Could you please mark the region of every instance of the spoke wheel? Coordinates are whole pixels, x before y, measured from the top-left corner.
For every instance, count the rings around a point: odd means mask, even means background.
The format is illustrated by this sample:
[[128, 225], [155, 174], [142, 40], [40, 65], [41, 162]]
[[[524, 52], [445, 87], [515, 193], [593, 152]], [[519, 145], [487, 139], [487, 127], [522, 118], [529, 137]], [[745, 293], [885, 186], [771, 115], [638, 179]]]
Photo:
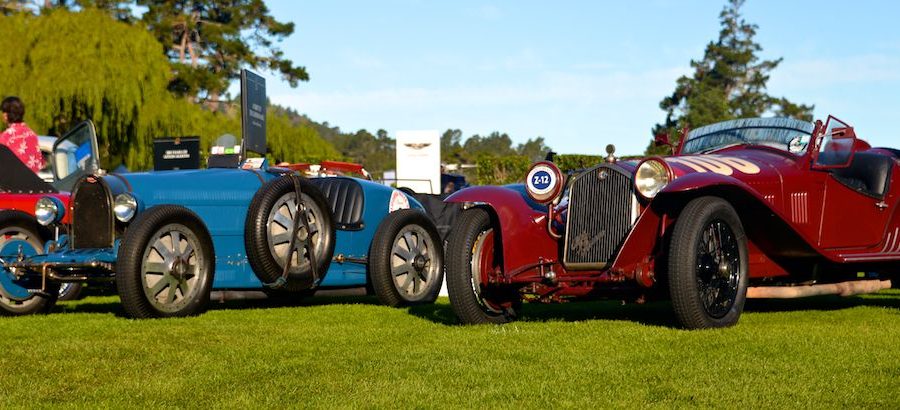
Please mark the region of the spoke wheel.
[[697, 285], [701, 301], [706, 312], [713, 318], [723, 318], [733, 306], [737, 297], [741, 272], [741, 265], [740, 254], [737, 241], [732, 230], [724, 221], [715, 220], [710, 222], [702, 232], [698, 245], [696, 258], [697, 262], [696, 271]]
[[196, 250], [200, 248], [199, 239], [185, 226], [178, 224], [169, 224], [160, 229], [151, 237], [150, 246], [146, 247], [143, 257], [141, 276], [145, 296], [152, 306], [160, 312], [171, 313], [179, 312], [196, 297], [199, 290], [198, 283], [201, 279], [201, 268], [206, 262]]
[[399, 306], [435, 302], [443, 282], [443, 253], [440, 237], [432, 221], [421, 210], [405, 209], [388, 214], [381, 223], [373, 238], [369, 255], [369, 273], [375, 293], [381, 302], [390, 306]]
[[290, 256], [290, 273], [296, 274], [301, 272], [310, 270], [310, 252], [307, 242], [311, 243], [314, 255], [318, 255], [326, 251], [326, 243], [322, 239], [322, 231], [320, 227], [324, 219], [321, 208], [306, 205], [313, 203], [313, 199], [307, 194], [301, 193], [301, 200], [299, 205], [300, 217], [306, 219], [306, 224], [301, 223], [296, 233], [293, 248], [291, 248], [291, 232], [294, 226], [294, 219], [299, 209], [295, 192], [289, 192], [280, 197], [271, 209], [267, 218], [267, 241], [271, 255], [283, 270]]
[[422, 227], [415, 225], [406, 226], [396, 237], [391, 254], [391, 269], [395, 287], [408, 298], [416, 298], [422, 295], [430, 284], [438, 277], [441, 267], [434, 256], [435, 243]]
[[[321, 190], [305, 178], [293, 175], [274, 179], [259, 189], [249, 206], [244, 232], [244, 242], [250, 266], [263, 285], [271, 285], [273, 290], [279, 292], [302, 292], [316, 287], [328, 270], [334, 251], [336, 233], [331, 211], [327, 201]], [[302, 217], [298, 229], [294, 229], [295, 215]], [[285, 267], [289, 261], [290, 267], [284, 279]], [[299, 186], [300, 196], [298, 201], [295, 184]], [[311, 263], [311, 256], [315, 256], [315, 263]], [[291, 247], [292, 237], [295, 243]]]
[[[31, 249], [22, 249], [29, 254], [43, 253], [41, 237], [37, 232], [34, 221], [29, 223], [25, 221], [3, 215], [0, 220], [0, 249], [3, 249], [6, 244], [13, 240], [28, 245]], [[51, 296], [35, 295], [24, 301], [20, 301], [7, 298], [0, 294], [0, 314], [16, 316], [48, 312], [54, 305], [56, 301], [56, 295]], [[20, 284], [27, 288], [40, 288], [40, 281], [29, 280]], [[15, 273], [0, 267], [0, 274], [15, 278]], [[48, 289], [50, 294], [55, 293], [55, 289]], [[55, 288], [55, 284], [50, 284]]]
[[748, 282], [748, 260], [747, 241], [739, 217], [731, 205], [722, 199], [714, 197], [701, 197], [690, 202], [678, 217], [672, 234], [669, 252], [669, 290], [676, 316], [683, 327], [693, 329], [731, 326], [737, 322], [743, 310]]
[[135, 318], [177, 317], [195, 315], [206, 309], [214, 276], [214, 256], [211, 238], [199, 218], [191, 210], [178, 206], [165, 205], [154, 207], [138, 216], [126, 232], [119, 249], [117, 262], [116, 285], [126, 313]]

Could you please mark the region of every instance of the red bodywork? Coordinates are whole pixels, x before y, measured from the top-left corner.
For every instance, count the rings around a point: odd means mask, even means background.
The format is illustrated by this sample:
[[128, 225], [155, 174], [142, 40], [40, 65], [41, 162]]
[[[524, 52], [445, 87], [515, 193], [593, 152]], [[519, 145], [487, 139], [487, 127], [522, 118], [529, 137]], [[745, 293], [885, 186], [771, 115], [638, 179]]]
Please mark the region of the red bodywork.
[[[737, 210], [748, 237], [750, 276], [751, 283], [789, 283], [804, 280], [815, 271], [852, 273], [877, 271], [900, 260], [900, 162], [895, 151], [871, 148], [865, 141], [855, 140], [852, 151], [890, 157], [891, 164], [887, 190], [883, 197], [872, 196], [854, 189], [836, 179], [831, 172], [835, 167], [814, 166], [818, 154], [811, 142], [805, 153], [799, 155], [775, 148], [755, 145], [736, 145], [702, 155], [677, 155], [658, 159], [668, 164], [671, 180], [653, 200], [639, 199], [639, 215], [611, 263], [602, 270], [568, 270], [562, 260], [563, 241], [548, 224], [547, 218], [557, 218], [560, 234], [566, 214], [566, 200], [546, 211], [530, 206], [522, 192], [506, 187], [472, 187], [448, 197], [446, 201], [487, 208], [493, 216], [495, 228], [499, 226], [503, 265], [485, 275], [482, 282], [521, 286], [524, 293], [546, 300], [582, 296], [618, 285], [628, 285], [638, 289], [654, 287], [665, 267], [656, 264], [664, 255], [667, 236], [684, 205], [693, 198], [710, 195], [725, 198]], [[640, 162], [620, 161], [614, 165], [634, 174]], [[822, 122], [817, 122], [813, 137], [823, 130]]]
[[[43, 197], [50, 196], [54, 197], [60, 200], [63, 205], [63, 209], [68, 209], [70, 193], [66, 192], [51, 194], [28, 194], [0, 192], [0, 212], [10, 210], [20, 211], [34, 217], [35, 211], [35, 206], [38, 200]], [[63, 223], [70, 223], [70, 215], [65, 213], [62, 220]]]
[[304, 173], [305, 175], [318, 177], [327, 176], [339, 176], [346, 175], [371, 180], [371, 174], [360, 164], [336, 161], [323, 161], [318, 164], [301, 163], [297, 164], [279, 165], [277, 166], [287, 169]]

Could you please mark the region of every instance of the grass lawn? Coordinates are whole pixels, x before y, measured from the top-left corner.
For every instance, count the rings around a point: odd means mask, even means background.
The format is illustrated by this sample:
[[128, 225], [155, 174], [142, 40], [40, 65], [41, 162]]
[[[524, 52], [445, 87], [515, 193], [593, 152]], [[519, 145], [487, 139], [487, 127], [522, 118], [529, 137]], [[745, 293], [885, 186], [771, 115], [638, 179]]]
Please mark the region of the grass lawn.
[[117, 297], [94, 297], [58, 305], [56, 313], [39, 317], [1, 318], [0, 408], [23, 407], [376, 407], [493, 408], [685, 406], [722, 407], [900, 407], [900, 292], [890, 291], [875, 295], [850, 298], [828, 297], [783, 301], [752, 301], [736, 328], [710, 331], [678, 331], [667, 303], [622, 306], [615, 302], [526, 305], [522, 321], [504, 326], [457, 326], [446, 298], [436, 305], [404, 309], [385, 308], [366, 297], [316, 297], [297, 307], [273, 307], [264, 301], [215, 303], [210, 311], [196, 318], [136, 321], [122, 318]]

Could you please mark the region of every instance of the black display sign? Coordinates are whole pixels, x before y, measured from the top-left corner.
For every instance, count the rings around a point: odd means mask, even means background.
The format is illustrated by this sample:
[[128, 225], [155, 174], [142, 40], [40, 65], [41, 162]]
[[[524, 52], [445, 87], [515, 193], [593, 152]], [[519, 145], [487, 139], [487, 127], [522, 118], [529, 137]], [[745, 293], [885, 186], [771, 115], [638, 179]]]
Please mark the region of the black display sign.
[[247, 70], [242, 70], [241, 75], [242, 138], [242, 152], [251, 151], [265, 156], [267, 150], [266, 143], [266, 108], [267, 104], [265, 78]]
[[154, 152], [154, 170], [158, 171], [186, 169], [200, 169], [200, 141], [199, 137], [181, 137], [179, 138], [159, 138], [154, 140], [153, 150]]

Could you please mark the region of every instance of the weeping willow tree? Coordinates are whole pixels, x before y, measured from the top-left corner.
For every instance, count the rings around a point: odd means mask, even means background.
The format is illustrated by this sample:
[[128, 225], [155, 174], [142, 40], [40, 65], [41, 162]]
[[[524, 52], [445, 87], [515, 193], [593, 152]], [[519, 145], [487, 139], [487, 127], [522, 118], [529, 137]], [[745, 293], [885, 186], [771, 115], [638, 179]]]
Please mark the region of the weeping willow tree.
[[[240, 122], [236, 110], [214, 113], [173, 95], [167, 90], [172, 72], [161, 45], [144, 27], [115, 21], [107, 13], [91, 9], [76, 12], [57, 10], [37, 16], [30, 13], [18, 13], [0, 18], [0, 96], [17, 95], [26, 103], [26, 121], [39, 134], [59, 136], [83, 120], [93, 120], [97, 128], [103, 166], [108, 169], [124, 163], [129, 169], [146, 169], [152, 167], [152, 141], [154, 137], [196, 135], [201, 137], [203, 149], [208, 149], [212, 140], [224, 133], [240, 135]], [[288, 120], [269, 120], [270, 147], [287, 161], [308, 161], [335, 157], [338, 153], [311, 128], [292, 125]]]
[[151, 138], [172, 116], [171, 107], [174, 100], [166, 91], [168, 80], [168, 63], [162, 55], [161, 45], [142, 28], [114, 22], [107, 14], [91, 10], [75, 13], [60, 10], [40, 16], [21, 14], [5, 17], [0, 22], [0, 46], [4, 51], [0, 81], [0, 92], [5, 95], [18, 95], [26, 103], [26, 121], [39, 133], [58, 135], [85, 119], [93, 119], [97, 128], [104, 166], [125, 162], [130, 168], [146, 167], [146, 158], [151, 150]]

